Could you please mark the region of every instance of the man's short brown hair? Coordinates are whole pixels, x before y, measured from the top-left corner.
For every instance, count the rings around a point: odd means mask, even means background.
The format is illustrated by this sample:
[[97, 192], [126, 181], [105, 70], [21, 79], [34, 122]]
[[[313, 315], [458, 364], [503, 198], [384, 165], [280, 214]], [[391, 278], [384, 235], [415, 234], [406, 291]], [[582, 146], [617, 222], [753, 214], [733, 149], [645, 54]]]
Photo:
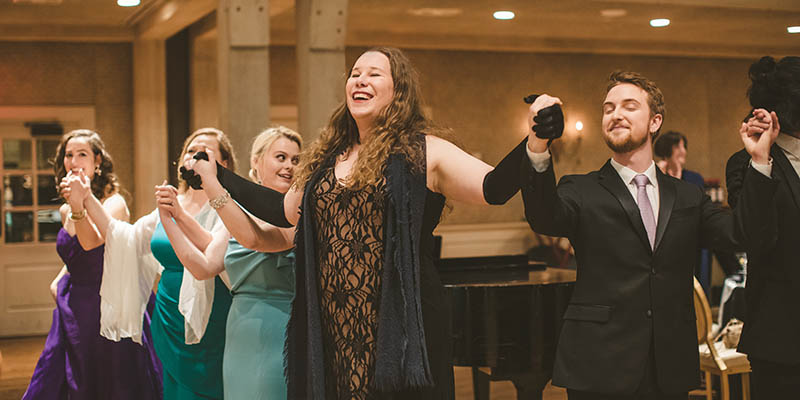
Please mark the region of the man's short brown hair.
[[[636, 72], [618, 70], [613, 72], [609, 78], [609, 83], [607, 87], [607, 93], [614, 87], [620, 84], [627, 83], [635, 85], [645, 91], [648, 95], [648, 104], [651, 117], [657, 114], [662, 115], [662, 127], [665, 114], [665, 108], [663, 94], [653, 81]], [[660, 128], [652, 134], [653, 140], [659, 134]]]

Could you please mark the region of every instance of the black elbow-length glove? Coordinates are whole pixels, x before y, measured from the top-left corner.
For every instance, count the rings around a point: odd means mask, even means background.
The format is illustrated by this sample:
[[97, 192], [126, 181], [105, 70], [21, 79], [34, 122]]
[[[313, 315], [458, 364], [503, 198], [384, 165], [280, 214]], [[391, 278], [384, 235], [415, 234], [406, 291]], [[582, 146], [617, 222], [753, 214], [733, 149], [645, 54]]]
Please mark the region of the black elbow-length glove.
[[278, 227], [286, 228], [294, 226], [286, 218], [283, 202], [285, 195], [279, 192], [255, 183], [238, 175], [217, 163], [217, 177], [222, 186], [228, 191], [233, 199], [245, 209], [253, 215], [262, 220]]

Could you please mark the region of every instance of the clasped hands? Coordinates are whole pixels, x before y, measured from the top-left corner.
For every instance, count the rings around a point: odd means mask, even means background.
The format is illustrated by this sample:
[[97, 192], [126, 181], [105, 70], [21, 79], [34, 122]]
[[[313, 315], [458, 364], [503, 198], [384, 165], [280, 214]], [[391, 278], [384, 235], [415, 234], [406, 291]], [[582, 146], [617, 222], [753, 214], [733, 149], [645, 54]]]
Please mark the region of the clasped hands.
[[770, 112], [764, 109], [760, 108], [753, 111], [753, 116], [741, 125], [740, 132], [741, 138], [746, 150], [750, 155], [753, 162], [764, 165], [769, 164], [770, 158], [770, 149], [780, 131], [780, 125], [777, 114], [774, 111]]
[[550, 96], [546, 94], [534, 95], [527, 96], [524, 100], [529, 105], [528, 125], [530, 129], [529, 133], [528, 146], [530, 150], [536, 153], [540, 153], [544, 152], [552, 141], [562, 136], [564, 128], [564, 118], [561, 106], [563, 104], [559, 98]]
[[210, 148], [195, 154], [191, 159], [186, 161], [183, 166], [180, 167], [181, 178], [192, 188], [196, 190], [202, 190], [202, 176], [212, 176], [216, 175], [216, 161], [214, 152]]
[[[209, 149], [197, 153], [190, 159], [185, 162], [179, 169], [181, 177], [187, 184], [191, 188], [197, 190], [203, 190], [202, 185], [203, 177], [216, 176], [216, 159], [213, 151]], [[177, 197], [179, 191], [173, 186], [164, 181], [161, 185], [155, 186], [155, 194], [157, 205], [159, 212], [173, 218], [179, 218], [184, 212]]]
[[61, 195], [67, 202], [73, 212], [78, 212], [83, 209], [84, 202], [91, 192], [91, 181], [88, 176], [87, 177], [82, 168], [76, 171], [71, 170], [67, 172], [67, 175], [63, 178], [59, 184], [59, 192]]

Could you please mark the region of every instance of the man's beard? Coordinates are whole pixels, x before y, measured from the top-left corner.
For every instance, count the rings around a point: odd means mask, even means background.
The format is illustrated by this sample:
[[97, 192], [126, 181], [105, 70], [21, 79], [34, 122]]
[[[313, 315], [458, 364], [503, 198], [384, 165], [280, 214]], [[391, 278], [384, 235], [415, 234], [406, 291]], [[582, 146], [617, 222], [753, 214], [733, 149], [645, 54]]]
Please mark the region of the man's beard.
[[627, 153], [637, 149], [646, 143], [648, 138], [649, 134], [644, 135], [640, 140], [635, 140], [632, 134], [630, 134], [621, 142], [614, 142], [608, 133], [603, 135], [605, 141], [607, 145], [613, 152], [618, 153]]

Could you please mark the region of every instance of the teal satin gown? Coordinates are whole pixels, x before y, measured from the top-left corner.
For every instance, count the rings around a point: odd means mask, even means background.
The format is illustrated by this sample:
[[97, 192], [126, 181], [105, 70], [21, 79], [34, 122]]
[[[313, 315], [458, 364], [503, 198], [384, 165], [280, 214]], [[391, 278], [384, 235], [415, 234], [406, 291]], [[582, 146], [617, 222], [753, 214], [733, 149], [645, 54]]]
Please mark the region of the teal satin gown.
[[205, 333], [199, 343], [190, 345], [185, 344], [185, 320], [178, 308], [178, 303], [184, 268], [174, 251], [164, 230], [163, 226], [159, 223], [152, 236], [151, 249], [154, 256], [164, 267], [158, 287], [151, 325], [154, 347], [163, 367], [163, 375], [164, 399], [177, 400], [202, 399], [223, 399], [222, 363], [225, 344], [225, 326], [232, 300], [229, 290], [219, 277], [215, 277], [215, 287], [213, 305]]
[[283, 349], [295, 284], [295, 262], [293, 250], [274, 253], [261, 253], [243, 247], [236, 240], [230, 239], [225, 258], [225, 267], [231, 280], [233, 299], [227, 321], [227, 342], [225, 347], [223, 369], [225, 396], [227, 400], [252, 399], [285, 400], [287, 396], [284, 374]]

